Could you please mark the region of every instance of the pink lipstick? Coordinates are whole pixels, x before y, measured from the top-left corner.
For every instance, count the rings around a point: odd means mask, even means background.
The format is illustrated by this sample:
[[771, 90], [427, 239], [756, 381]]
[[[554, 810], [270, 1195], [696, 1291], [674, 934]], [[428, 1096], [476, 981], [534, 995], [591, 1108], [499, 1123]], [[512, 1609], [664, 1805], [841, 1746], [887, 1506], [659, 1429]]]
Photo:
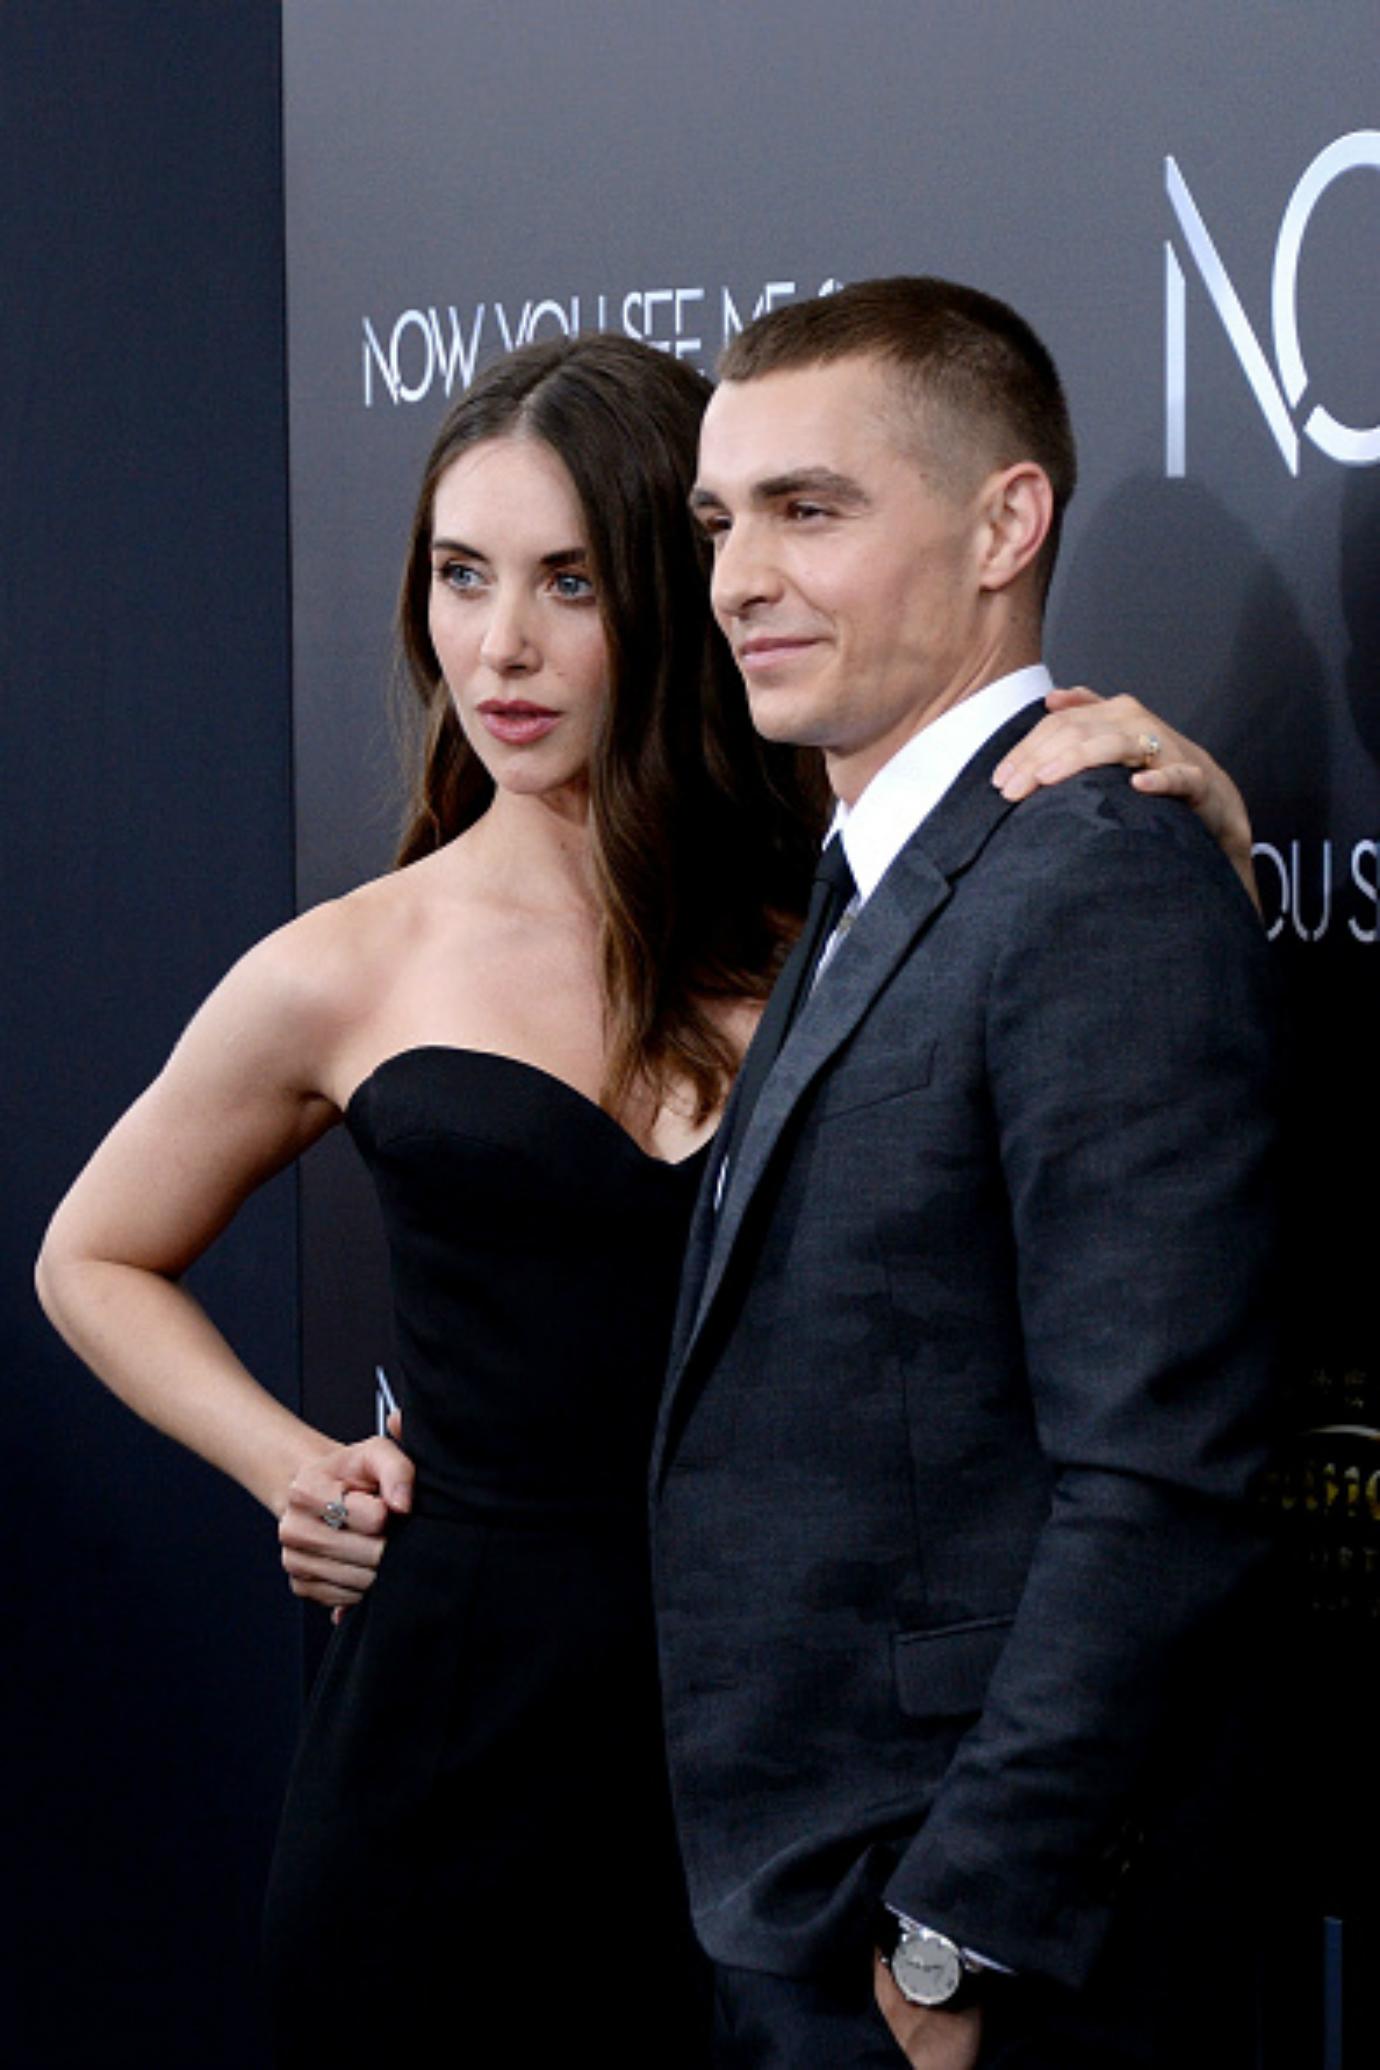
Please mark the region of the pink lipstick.
[[561, 714], [524, 700], [488, 700], [476, 708], [488, 732], [505, 744], [520, 745], [530, 744], [542, 738], [558, 724]]

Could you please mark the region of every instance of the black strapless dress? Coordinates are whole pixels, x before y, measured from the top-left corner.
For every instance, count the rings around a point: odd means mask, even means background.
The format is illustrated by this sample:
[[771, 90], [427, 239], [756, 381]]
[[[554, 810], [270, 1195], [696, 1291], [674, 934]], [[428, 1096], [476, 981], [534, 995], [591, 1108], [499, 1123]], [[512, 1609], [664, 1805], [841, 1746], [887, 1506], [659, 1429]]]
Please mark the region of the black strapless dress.
[[337, 1630], [315, 1688], [287, 1800], [268, 1898], [265, 1951], [281, 2063], [321, 2062], [377, 2044], [392, 2065], [547, 2066], [577, 2046], [605, 2070], [707, 2063], [707, 1978], [691, 1937], [664, 1771], [647, 1553], [646, 1470], [687, 1222], [703, 1156], [673, 1166], [647, 1156], [609, 1116], [559, 1080], [510, 1058], [440, 1047], [411, 1049], [384, 1062], [353, 1096], [345, 1120], [376, 1181], [390, 1244], [406, 1446], [418, 1467], [414, 1514], [393, 1524], [377, 1583]]

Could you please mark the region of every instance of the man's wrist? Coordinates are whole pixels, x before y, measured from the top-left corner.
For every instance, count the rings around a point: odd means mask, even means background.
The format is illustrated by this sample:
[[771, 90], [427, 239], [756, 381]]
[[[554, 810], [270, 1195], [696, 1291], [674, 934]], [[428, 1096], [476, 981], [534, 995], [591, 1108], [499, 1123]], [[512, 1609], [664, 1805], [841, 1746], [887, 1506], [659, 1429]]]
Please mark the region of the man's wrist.
[[[981, 1951], [964, 1944], [956, 1944], [965, 1967], [979, 1971], [985, 1971], [1008, 1976], [1014, 1974], [1010, 1966]], [[886, 1908], [898, 1931], [907, 1930], [915, 1934], [936, 1931], [889, 1904]]]
[[898, 1919], [893, 1945], [883, 1954], [898, 1990], [909, 2005], [923, 2011], [955, 2013], [981, 2002], [984, 1972], [965, 1963], [961, 1950], [952, 1940], [934, 1930]]
[[956, 2013], [981, 2005], [1010, 1970], [975, 1951], [959, 1945], [948, 1936], [888, 1907], [888, 1919], [883, 1936], [882, 1956], [902, 1997], [917, 2010]]

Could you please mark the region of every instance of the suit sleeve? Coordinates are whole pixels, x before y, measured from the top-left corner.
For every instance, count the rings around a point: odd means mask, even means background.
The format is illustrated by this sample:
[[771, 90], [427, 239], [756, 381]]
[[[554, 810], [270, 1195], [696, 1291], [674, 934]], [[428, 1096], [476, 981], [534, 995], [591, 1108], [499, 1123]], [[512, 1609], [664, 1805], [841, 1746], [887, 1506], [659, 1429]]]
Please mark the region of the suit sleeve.
[[991, 966], [986, 1080], [1011, 1219], [1029, 1392], [1054, 1491], [1014, 1622], [978, 1720], [961, 1743], [928, 1816], [885, 1891], [888, 1903], [1019, 1969], [1076, 1987], [1084, 1981], [1110, 1923], [1115, 1877], [1132, 1853], [1175, 1695], [1247, 1586], [1263, 1550], [1251, 1488], [1265, 1457], [1273, 1341], [1268, 1295], [1275, 1255], [1273, 984], [1260, 928], [1193, 824], [1154, 814], [1137, 827], [1108, 800], [1042, 835]]

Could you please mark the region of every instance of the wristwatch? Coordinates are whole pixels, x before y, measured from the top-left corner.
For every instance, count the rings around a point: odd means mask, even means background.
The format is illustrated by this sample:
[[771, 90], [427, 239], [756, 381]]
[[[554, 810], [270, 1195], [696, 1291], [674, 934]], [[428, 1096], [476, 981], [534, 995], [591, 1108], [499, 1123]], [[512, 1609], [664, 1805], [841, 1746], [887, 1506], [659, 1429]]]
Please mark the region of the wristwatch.
[[984, 1969], [966, 1961], [961, 1950], [950, 1938], [934, 1930], [902, 1923], [888, 1963], [895, 1981], [905, 2000], [914, 2005], [933, 2010], [958, 2011], [981, 2000]]

